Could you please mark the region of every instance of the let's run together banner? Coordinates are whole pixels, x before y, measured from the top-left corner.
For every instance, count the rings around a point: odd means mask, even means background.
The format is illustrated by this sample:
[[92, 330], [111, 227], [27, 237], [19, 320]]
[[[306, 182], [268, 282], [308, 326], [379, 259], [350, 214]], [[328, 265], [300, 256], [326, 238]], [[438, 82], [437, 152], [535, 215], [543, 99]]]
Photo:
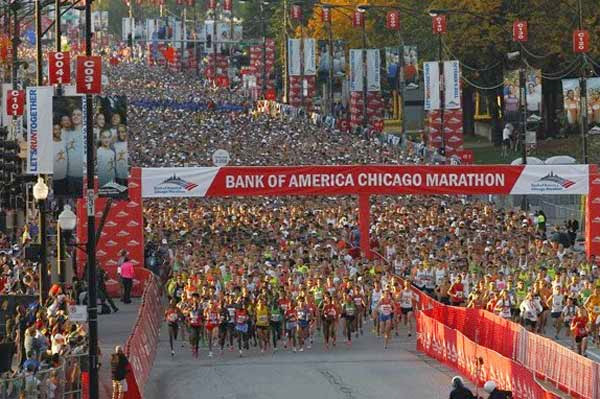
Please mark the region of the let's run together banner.
[[[348, 195], [362, 193], [390, 195], [413, 194], [429, 195], [444, 194], [467, 195], [482, 194], [587, 194], [589, 190], [589, 167], [585, 165], [528, 165], [414, 166], [353, 165], [345, 166], [238, 167], [142, 168], [142, 198], [187, 197], [254, 196], [317, 195]], [[600, 179], [596, 179], [591, 184], [600, 184]]]

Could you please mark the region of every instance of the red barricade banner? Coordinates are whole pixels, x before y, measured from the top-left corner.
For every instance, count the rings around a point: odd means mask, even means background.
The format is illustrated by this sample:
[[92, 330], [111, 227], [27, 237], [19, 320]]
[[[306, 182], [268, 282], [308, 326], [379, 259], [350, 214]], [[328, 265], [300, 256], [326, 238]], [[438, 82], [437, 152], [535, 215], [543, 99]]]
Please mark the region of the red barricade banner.
[[451, 328], [428, 316], [425, 311], [417, 312], [418, 350], [457, 370], [479, 386], [483, 385], [486, 380], [494, 380], [500, 389], [512, 391], [514, 398], [532, 399], [558, 399], [558, 396], [546, 390], [535, 381], [533, 374], [520, 364], [494, 351], [479, 345], [469, 339], [459, 331]]
[[[138, 297], [142, 295], [144, 286], [144, 280], [149, 273], [143, 269], [144, 263], [144, 249], [142, 205], [141, 192], [141, 168], [131, 168], [129, 183], [129, 200], [114, 200], [109, 211], [96, 248], [96, 258], [99, 265], [107, 272], [108, 276], [106, 283], [107, 289], [107, 294], [113, 297], [120, 296], [120, 284], [117, 272], [119, 253], [122, 248], [127, 250], [131, 261], [135, 267], [136, 275], [133, 282], [132, 295]], [[87, 243], [87, 213], [84, 200], [80, 199], [77, 203], [77, 213], [79, 222], [77, 226], [77, 238], [80, 243]], [[108, 198], [98, 198], [96, 202], [96, 228], [98, 228]], [[79, 275], [83, 272], [87, 258], [84, 253], [80, 252], [77, 257]]]

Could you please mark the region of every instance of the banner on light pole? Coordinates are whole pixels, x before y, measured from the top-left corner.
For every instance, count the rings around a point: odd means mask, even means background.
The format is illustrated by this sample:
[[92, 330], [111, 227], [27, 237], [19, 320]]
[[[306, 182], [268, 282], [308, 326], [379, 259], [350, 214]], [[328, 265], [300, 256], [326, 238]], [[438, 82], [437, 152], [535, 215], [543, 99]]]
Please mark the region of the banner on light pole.
[[301, 76], [301, 63], [300, 59], [301, 55], [301, 44], [300, 39], [288, 39], [288, 76]]
[[439, 110], [440, 108], [440, 81], [439, 64], [436, 60], [435, 62], [424, 62], [423, 70], [424, 80], [424, 109], [428, 111]]
[[312, 76], [316, 75], [317, 70], [316, 63], [316, 43], [315, 39], [311, 38], [305, 38], [304, 41], [304, 49], [303, 47], [304, 55], [304, 76]]
[[363, 69], [362, 49], [349, 49], [350, 67], [350, 91], [356, 92], [357, 91], [363, 91], [364, 67]]
[[458, 61], [454, 60], [455, 61], [444, 61], [444, 99], [444, 109], [461, 109], [461, 99], [460, 76], [460, 66]]
[[[28, 87], [26, 91], [27, 105], [27, 174], [51, 174], [53, 171], [53, 124], [52, 105], [54, 88], [51, 86], [42, 86], [38, 87]], [[56, 133], [60, 136], [60, 132]]]
[[366, 49], [367, 71], [367, 89], [369, 92], [374, 91], [381, 91], [380, 78], [380, 68], [381, 66], [380, 53], [379, 49]]

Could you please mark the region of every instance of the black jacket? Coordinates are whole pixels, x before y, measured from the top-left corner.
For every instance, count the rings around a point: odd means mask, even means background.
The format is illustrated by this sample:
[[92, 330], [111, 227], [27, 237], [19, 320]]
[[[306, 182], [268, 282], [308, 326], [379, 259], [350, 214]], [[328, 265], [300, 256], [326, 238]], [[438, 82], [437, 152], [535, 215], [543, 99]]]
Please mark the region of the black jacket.
[[126, 378], [127, 371], [127, 367], [129, 363], [125, 355], [123, 354], [116, 353], [112, 354], [110, 363], [111, 365], [111, 372], [112, 380], [120, 381]]
[[489, 399], [505, 399], [512, 398], [512, 392], [510, 391], [504, 391], [496, 389], [494, 389], [490, 394], [488, 398]]
[[475, 397], [469, 389], [465, 387], [456, 387], [450, 394], [450, 395], [449, 399], [475, 399]]

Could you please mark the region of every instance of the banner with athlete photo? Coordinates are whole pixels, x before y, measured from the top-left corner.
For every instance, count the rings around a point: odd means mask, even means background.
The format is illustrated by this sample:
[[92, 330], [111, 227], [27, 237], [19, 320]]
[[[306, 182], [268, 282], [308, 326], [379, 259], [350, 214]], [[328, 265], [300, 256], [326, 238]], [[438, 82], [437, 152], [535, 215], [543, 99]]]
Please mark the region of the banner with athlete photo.
[[418, 57], [417, 46], [415, 45], [405, 45], [403, 51], [403, 69], [405, 84], [406, 89], [415, 89], [419, 87]]
[[127, 198], [127, 184], [129, 173], [128, 151], [127, 96], [95, 96], [94, 138], [96, 145], [96, 173], [98, 181], [98, 193], [100, 197]]
[[428, 111], [440, 110], [440, 79], [439, 62], [424, 62], [423, 66], [424, 84], [424, 109]]
[[301, 44], [300, 39], [288, 39], [288, 76], [301, 76]]
[[53, 142], [53, 125], [52, 121], [53, 117], [52, 112], [54, 88], [50, 86], [43, 86], [39, 87], [28, 87], [26, 91], [27, 111], [27, 141], [29, 145], [27, 147], [27, 174], [51, 174], [53, 171], [53, 154], [52, 150]]
[[[588, 122], [590, 126], [596, 127], [600, 126], [600, 78], [597, 77], [593, 78], [588, 78], [587, 81]], [[596, 130], [596, 134], [600, 133], [600, 131]]]
[[460, 68], [459, 61], [453, 60], [455, 61], [444, 61], [444, 83], [445, 87], [444, 94], [444, 107], [449, 110], [454, 109], [461, 109], [461, 101]]
[[359, 91], [362, 92], [363, 88], [363, 81], [364, 77], [363, 74], [364, 72], [362, 55], [363, 51], [362, 49], [349, 49], [350, 69], [350, 91], [355, 92]]
[[[568, 125], [574, 126], [580, 123], [580, 114], [581, 110], [580, 101], [580, 88], [579, 79], [562, 79], [563, 103]], [[587, 89], [587, 96], [588, 110], [587, 108], [588, 124], [591, 126], [600, 126], [600, 78], [588, 78], [586, 83]]]
[[370, 92], [377, 91], [381, 91], [381, 84], [380, 80], [381, 70], [380, 72], [381, 67], [380, 50], [378, 49], [367, 49], [366, 52], [367, 78], [367, 90]]
[[93, 11], [92, 14], [92, 32], [107, 32], [109, 25], [109, 16], [108, 11]]
[[82, 196], [85, 161], [84, 118], [85, 96], [54, 96], [52, 100], [52, 139], [53, 161], [53, 191], [55, 197], [79, 198]]
[[526, 92], [527, 110], [529, 115], [533, 114], [537, 116], [541, 116], [542, 110], [542, 74], [540, 69], [528, 68], [526, 72]]
[[504, 91], [503, 95], [504, 103], [504, 120], [507, 122], [518, 123], [521, 117], [519, 112], [520, 108], [520, 96], [519, 73], [518, 69], [511, 71], [505, 71], [504, 76]]
[[385, 61], [387, 76], [389, 82], [392, 87], [396, 87], [398, 83], [397, 80], [400, 72], [399, 70], [401, 66], [400, 61], [401, 47], [385, 47]]

